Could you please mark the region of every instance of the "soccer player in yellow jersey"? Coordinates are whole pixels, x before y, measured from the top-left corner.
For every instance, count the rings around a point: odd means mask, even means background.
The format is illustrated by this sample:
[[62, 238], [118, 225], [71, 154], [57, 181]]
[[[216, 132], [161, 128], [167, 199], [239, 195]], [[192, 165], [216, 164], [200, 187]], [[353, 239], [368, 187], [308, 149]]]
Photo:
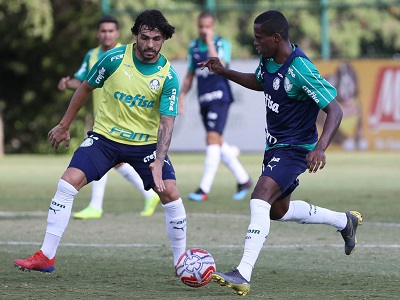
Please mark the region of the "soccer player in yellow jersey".
[[[75, 73], [73, 79], [68, 76], [61, 78], [58, 85], [58, 89], [62, 91], [66, 89], [76, 90], [84, 80], [93, 66], [104, 53], [109, 50], [121, 46], [117, 41], [119, 34], [119, 26], [116, 18], [109, 15], [105, 15], [100, 18], [97, 25], [97, 36], [99, 40], [99, 46], [88, 51], [79, 70]], [[157, 194], [153, 190], [145, 191], [142, 180], [136, 171], [128, 164], [121, 163], [114, 168], [139, 190], [145, 198], [145, 205], [143, 210], [140, 214], [143, 216], [152, 216], [160, 200]], [[102, 216], [104, 195], [108, 177], [108, 172], [99, 180], [92, 181], [92, 196], [89, 205], [83, 210], [73, 214], [73, 217], [79, 219], [88, 219], [99, 218]], [[93, 91], [93, 110], [95, 115], [101, 101], [102, 90], [100, 88]]]
[[102, 88], [103, 92], [101, 102], [95, 116], [93, 129], [81, 145], [76, 150], [69, 165], [59, 181], [57, 191], [50, 203], [47, 221], [47, 228], [41, 249], [25, 260], [21, 259], [14, 260], [14, 265], [23, 270], [34, 270], [44, 272], [53, 272], [56, 252], [70, 218], [74, 197], [83, 186], [100, 178], [119, 163], [126, 162], [133, 166], [140, 176], [146, 190], [153, 189], [160, 197], [165, 213], [167, 235], [172, 249], [174, 263], [175, 267], [179, 258], [186, 250], [186, 212], [176, 184], [175, 171], [167, 154], [171, 140], [175, 118], [178, 112], [179, 78], [171, 64], [160, 52], [164, 41], [172, 37], [175, 31], [159, 10], [147, 10], [139, 14], [131, 30], [136, 42], [113, 49], [104, 54], [90, 71], [87, 77], [75, 92], [63, 118], [48, 134], [51, 145], [57, 149], [63, 141], [68, 148], [70, 139], [69, 126], [87, 100], [92, 91], [97, 88]]

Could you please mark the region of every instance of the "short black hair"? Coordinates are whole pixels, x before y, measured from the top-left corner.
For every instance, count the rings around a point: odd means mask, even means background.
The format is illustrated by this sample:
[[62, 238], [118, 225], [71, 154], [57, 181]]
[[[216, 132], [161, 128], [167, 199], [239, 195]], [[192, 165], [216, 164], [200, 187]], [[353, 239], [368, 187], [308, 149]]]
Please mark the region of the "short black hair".
[[198, 17], [198, 19], [210, 17], [215, 21], [216, 20], [215, 16], [211, 13], [207, 11], [203, 11], [203, 13], [202, 11]]
[[261, 28], [266, 34], [271, 35], [275, 33], [279, 33], [283, 39], [288, 40], [289, 36], [289, 25], [287, 20], [283, 14], [279, 11], [275, 10], [270, 10], [261, 14], [255, 19], [254, 24], [261, 24]]
[[136, 19], [134, 25], [131, 29], [132, 34], [138, 35], [140, 31], [145, 25], [149, 30], [153, 30], [158, 29], [162, 33], [165, 40], [171, 38], [175, 31], [175, 27], [169, 24], [165, 17], [160, 11], [156, 10], [145, 10], [140, 13]]
[[98, 21], [97, 25], [97, 29], [99, 29], [101, 24], [104, 23], [113, 23], [115, 24], [117, 29], [119, 29], [119, 25], [117, 19], [114, 17], [110, 15], [105, 15], [101, 17]]

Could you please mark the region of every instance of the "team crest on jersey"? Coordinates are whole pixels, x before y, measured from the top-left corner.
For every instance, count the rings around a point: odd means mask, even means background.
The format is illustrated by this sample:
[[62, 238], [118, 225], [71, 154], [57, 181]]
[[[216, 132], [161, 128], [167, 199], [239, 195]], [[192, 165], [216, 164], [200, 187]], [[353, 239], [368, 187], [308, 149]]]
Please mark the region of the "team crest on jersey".
[[278, 90], [280, 85], [280, 80], [277, 76], [273, 81], [273, 88], [274, 90]]
[[150, 89], [154, 91], [159, 89], [160, 87], [160, 82], [156, 79], [152, 79], [149, 84]]
[[293, 85], [287, 77], [285, 77], [284, 80], [284, 88], [286, 92], [290, 91], [292, 89]]
[[93, 138], [91, 137], [89, 137], [85, 139], [80, 146], [81, 147], [88, 147], [92, 145], [93, 145]]

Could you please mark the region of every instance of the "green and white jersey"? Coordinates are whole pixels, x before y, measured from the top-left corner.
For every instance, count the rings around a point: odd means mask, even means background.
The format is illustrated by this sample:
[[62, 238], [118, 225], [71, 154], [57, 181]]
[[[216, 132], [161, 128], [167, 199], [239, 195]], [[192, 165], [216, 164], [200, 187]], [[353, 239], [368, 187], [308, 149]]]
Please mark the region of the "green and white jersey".
[[283, 64], [278, 64], [271, 59], [260, 58], [260, 62], [255, 74], [258, 81], [264, 90], [266, 109], [266, 150], [272, 148], [290, 146], [288, 145], [300, 146], [310, 150], [314, 148], [318, 138], [318, 133], [316, 125], [316, 121], [319, 111], [324, 108], [335, 99], [337, 92], [335, 88], [321, 76], [316, 68], [300, 48], [293, 45], [293, 51]]
[[[298, 56], [294, 58], [285, 75], [285, 91], [290, 98], [300, 101], [309, 99], [309, 97], [318, 99], [317, 104], [323, 110], [337, 95], [336, 89], [326, 80], [322, 77], [314, 64], [309, 60], [303, 57]], [[266, 69], [270, 73], [276, 73], [282, 66], [282, 64], [278, 64], [271, 59], [264, 59], [261, 57], [259, 65], [255, 72], [257, 80], [265, 89], [262, 77], [261, 63], [265, 64]], [[293, 50], [296, 46], [292, 44]]]
[[133, 43], [128, 45], [113, 49], [104, 54], [98, 62], [94, 65], [86, 79], [91, 86], [102, 89], [101, 103], [95, 117], [93, 130], [109, 139], [120, 143], [134, 145], [142, 145], [156, 143], [160, 118], [160, 114], [172, 116], [176, 116], [178, 112], [179, 79], [177, 73], [165, 57], [161, 55], [157, 62], [153, 63], [142, 62], [135, 56]]

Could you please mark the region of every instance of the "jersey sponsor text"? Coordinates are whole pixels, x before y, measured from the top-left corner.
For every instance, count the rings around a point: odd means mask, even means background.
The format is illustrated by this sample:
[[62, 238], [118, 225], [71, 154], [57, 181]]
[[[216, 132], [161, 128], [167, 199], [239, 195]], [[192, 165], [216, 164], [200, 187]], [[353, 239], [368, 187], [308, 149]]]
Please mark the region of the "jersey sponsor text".
[[122, 101], [128, 104], [130, 108], [135, 106], [149, 108], [153, 108], [155, 103], [155, 100], [149, 100], [145, 99], [145, 96], [138, 94], [134, 96], [118, 91], [117, 90], [114, 94], [114, 98], [120, 101]]
[[105, 68], [103, 67], [98, 71], [98, 75], [95, 81], [95, 83], [100, 84], [102, 80], [103, 79], [104, 79]]
[[265, 99], [266, 105], [269, 109], [276, 113], [279, 113], [279, 104], [275, 103], [271, 100], [271, 96], [270, 95], [266, 93], [265, 95]]
[[115, 127], [112, 127], [109, 133], [112, 135], [119, 135], [121, 138], [133, 141], [139, 141], [146, 142], [149, 140], [150, 136], [149, 134], [134, 132], [128, 129], [125, 129], [114, 126]]
[[175, 106], [176, 98], [177, 91], [174, 87], [174, 89], [172, 89], [172, 94], [169, 98], [170, 102], [169, 109], [169, 111], [173, 111], [175, 110]]
[[307, 94], [309, 96], [316, 102], [314, 103], [319, 103], [319, 100], [316, 94], [316, 93], [311, 90], [306, 86], [301, 87], [303, 88], [303, 89]]

